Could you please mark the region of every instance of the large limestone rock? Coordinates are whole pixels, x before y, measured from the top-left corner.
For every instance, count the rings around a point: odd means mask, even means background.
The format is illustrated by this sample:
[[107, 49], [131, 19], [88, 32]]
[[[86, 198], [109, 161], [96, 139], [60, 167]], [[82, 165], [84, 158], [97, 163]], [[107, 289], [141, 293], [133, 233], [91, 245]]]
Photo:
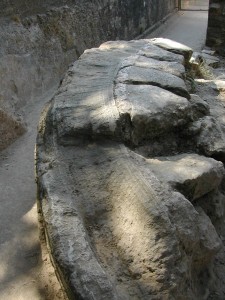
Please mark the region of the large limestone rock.
[[185, 195], [187, 199], [191, 201], [195, 200], [212, 191], [216, 189], [220, 184], [225, 174], [224, 169], [222, 162], [215, 161], [214, 159], [204, 157], [194, 154], [184, 154], [175, 156], [156, 159], [147, 159], [150, 164], [152, 171], [165, 181]]
[[[196, 141], [189, 138], [190, 127], [210, 113], [207, 104], [187, 92], [183, 78], [183, 56], [161, 49], [150, 40], [106, 42], [97, 49], [88, 50], [69, 69], [57, 93], [42, 113], [37, 140], [36, 164], [38, 188], [38, 200], [41, 217], [56, 268], [69, 297], [73, 299], [147, 299], [204, 299], [214, 285], [213, 276], [210, 276], [214, 257], [221, 247], [221, 240], [206, 213], [195, 200], [209, 195], [218, 191], [224, 172], [223, 165], [215, 160], [194, 154], [170, 157], [166, 161], [158, 156], [165, 152], [170, 156], [188, 145], [193, 152], [197, 150]], [[158, 154], [157, 158], [148, 158], [150, 154]], [[162, 80], [157, 79], [159, 72]], [[165, 60], [165, 69], [161, 64]], [[185, 92], [181, 96], [177, 91]]]

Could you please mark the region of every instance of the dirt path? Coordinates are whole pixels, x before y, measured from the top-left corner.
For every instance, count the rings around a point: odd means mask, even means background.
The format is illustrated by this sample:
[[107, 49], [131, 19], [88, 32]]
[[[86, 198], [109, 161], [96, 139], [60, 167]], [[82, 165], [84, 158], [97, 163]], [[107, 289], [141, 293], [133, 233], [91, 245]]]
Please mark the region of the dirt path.
[[28, 131], [19, 139], [7, 149], [0, 154], [0, 188], [1, 192], [0, 201], [1, 208], [0, 213], [0, 225], [1, 229], [0, 242], [0, 299], [8, 300], [21, 299], [63, 299], [62, 293], [55, 277], [53, 269], [46, 254], [45, 249], [41, 252], [39, 239], [35, 191], [36, 187], [34, 179], [34, 148], [36, 136], [36, 130], [40, 113], [44, 105], [51, 97], [54, 92], [50, 91], [37, 102], [27, 108], [27, 123]]

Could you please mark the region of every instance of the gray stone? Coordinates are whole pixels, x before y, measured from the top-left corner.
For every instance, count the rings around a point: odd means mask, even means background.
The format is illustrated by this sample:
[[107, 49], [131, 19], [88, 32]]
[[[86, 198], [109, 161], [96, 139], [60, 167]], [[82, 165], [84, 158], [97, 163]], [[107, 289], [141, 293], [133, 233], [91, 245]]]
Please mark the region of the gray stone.
[[223, 80], [208, 80], [200, 79], [196, 79], [196, 82], [200, 85], [207, 86], [213, 90], [218, 91], [225, 91], [225, 81]]
[[205, 212], [210, 218], [213, 224], [215, 224], [219, 221], [221, 220], [223, 222], [225, 210], [225, 196], [220, 191], [216, 190], [209, 193], [202, 197], [203, 198], [198, 199], [197, 204], [198, 205], [203, 208], [203, 209]]
[[123, 62], [123, 67], [134, 66], [142, 68], [153, 69], [154, 69], [168, 73], [179, 77], [183, 79], [185, 76], [185, 70], [184, 66], [180, 63], [175, 61], [164, 61], [141, 55], [137, 55], [137, 56], [130, 57]]
[[[141, 69], [141, 76], [150, 69], [134, 65], [144, 61], [138, 59], [148, 46], [158, 56], [158, 48], [149, 40], [129, 42], [112, 42], [103, 44], [100, 48], [86, 51], [82, 57], [70, 67], [58, 91], [41, 116], [37, 140], [36, 166], [40, 212], [56, 269], [69, 297], [83, 299], [119, 299], [123, 300], [138, 299], [144, 300], [153, 299], [200, 299], [211, 283], [206, 277], [204, 287], [198, 278], [208, 274], [214, 257], [221, 247], [221, 241], [210, 220], [201, 208], [196, 207], [183, 195], [172, 188], [159, 176], [154, 174], [154, 169], [145, 157], [137, 153], [139, 145], [146, 142], [150, 148], [153, 141], [161, 137], [174, 136], [186, 126], [193, 124], [193, 110], [204, 110], [202, 100], [196, 99], [190, 101], [169, 91], [164, 88], [148, 84], [119, 83], [120, 72], [130, 64], [135, 71]], [[192, 154], [198, 166], [196, 176], [180, 178], [185, 186], [188, 180], [193, 180], [194, 189], [193, 198], [195, 199], [219, 186], [223, 170], [222, 165], [211, 159], [204, 159]], [[157, 63], [150, 62], [149, 67], [153, 65], [153, 72], [160, 72], [177, 80], [183, 79], [162, 70], [155, 69]], [[185, 163], [184, 171], [191, 169], [190, 160]], [[174, 57], [174, 63], [179, 56], [169, 52], [168, 57]], [[210, 181], [209, 186], [204, 185]]]
[[220, 62], [219, 58], [216, 57], [203, 52], [202, 51], [201, 55], [205, 61], [207, 65], [208, 65], [214, 68], [218, 68], [220, 66]]
[[155, 174], [167, 182], [173, 187], [182, 193], [191, 201], [195, 200], [199, 198], [213, 190], [217, 189], [221, 182], [225, 173], [225, 171], [222, 163], [210, 158], [206, 158], [206, 157], [195, 154], [183, 154], [175, 156], [155, 159], [149, 159], [147, 160], [150, 165], [150, 167]]
[[190, 60], [191, 62], [195, 62], [199, 64], [200, 63], [205, 63], [205, 64], [214, 68], [215, 68], [219, 67], [220, 63], [220, 60], [216, 57], [203, 52], [193, 52], [192, 56]]
[[150, 68], [166, 72], [166, 73], [170, 73], [183, 79], [185, 75], [185, 70], [184, 66], [180, 63], [175, 61], [176, 62], [173, 62], [161, 61], [145, 57], [141, 56], [136, 60], [135, 65], [136, 66], [145, 68]]
[[153, 39], [153, 44], [158, 46], [169, 51], [179, 54], [183, 55], [185, 59], [185, 62], [188, 63], [190, 59], [193, 52], [193, 50], [189, 47], [180, 43], [173, 41], [169, 39], [163, 38], [157, 38]]
[[[159, 10], [152, 12], [152, 1], [148, 2], [144, 0], [134, 1], [130, 4], [128, 13], [127, 2], [119, 2], [115, 0], [105, 1], [89, 0], [75, 2], [71, 0], [51, 0], [43, 1], [19, 0], [12, 3], [4, 0], [0, 2], [0, 25], [1, 29], [0, 36], [0, 107], [5, 113], [16, 119], [18, 111], [26, 119], [24, 109], [28, 105], [33, 105], [39, 97], [44, 98], [46, 92], [52, 89], [56, 90], [63, 75], [66, 71], [69, 64], [79, 57], [86, 49], [100, 45], [103, 41], [123, 39], [127, 40], [138, 36], [150, 27], [155, 26], [175, 10], [175, 0], [170, 3], [166, 1], [160, 2], [153, 0], [154, 4]], [[4, 131], [4, 140], [13, 133], [9, 131]], [[15, 139], [8, 139], [7, 144]]]
[[8, 114], [3, 110], [0, 109], [0, 137], [1, 135], [0, 144], [0, 151], [6, 148], [16, 139], [20, 136], [26, 131], [26, 127], [21, 120], [17, 120], [12, 116]]
[[190, 97], [185, 84], [183, 80], [179, 78], [178, 77], [164, 71], [158, 70], [151, 68], [146, 68], [140, 67], [132, 66], [130, 67], [124, 68], [119, 72], [117, 77], [117, 81], [129, 84], [136, 84], [136, 85], [140, 84], [153, 85], [158, 86], [173, 92], [174, 93], [181, 96], [185, 97], [189, 99]]
[[224, 161], [225, 157], [225, 136], [224, 131], [220, 124], [213, 117], [207, 116], [195, 122], [194, 126], [200, 126], [200, 133], [197, 138], [197, 147], [201, 153], [202, 153], [208, 156], [215, 157]]
[[224, 12], [225, 6], [224, 1], [210, 0], [209, 2], [208, 23], [207, 33], [206, 40], [206, 45], [213, 48], [213, 50], [216, 50], [216, 52], [224, 56], [225, 55], [224, 48], [225, 39], [223, 33], [225, 26], [225, 19]]
[[128, 115], [130, 119], [131, 125], [130, 123], [131, 139], [137, 146], [142, 140], [146, 140], [154, 138], [172, 130], [180, 127], [190, 122], [191, 110], [191, 106], [186, 98], [178, 96], [170, 92], [159, 87], [148, 85], [118, 84], [117, 84], [115, 89], [116, 103], [120, 115]]
[[148, 44], [140, 50], [139, 50], [138, 54], [146, 57], [156, 59], [160, 61], [176, 62], [180, 63], [184, 65], [185, 63], [184, 56], [180, 54], [177, 54], [169, 52], [153, 44]]
[[195, 94], [191, 94], [191, 98], [189, 100], [190, 104], [191, 102], [192, 108], [193, 118], [194, 120], [198, 119], [202, 117], [210, 114], [210, 108], [207, 102], [202, 99], [197, 95]]
[[220, 160], [224, 161], [225, 157], [225, 152], [224, 154], [225, 146], [224, 138], [225, 134], [224, 106], [224, 89], [225, 85], [223, 80], [208, 80], [198, 79], [197, 81], [196, 79], [197, 87], [196, 93], [197, 92], [208, 106], [210, 108], [209, 115], [198, 120], [190, 125], [189, 129], [191, 134], [195, 135], [194, 132], [198, 133], [196, 137], [195, 136], [197, 147], [201, 153], [205, 155], [215, 157]]
[[208, 49], [206, 48], [202, 50], [202, 54], [203, 53], [213, 56], [215, 55], [215, 51], [214, 51], [209, 48]]

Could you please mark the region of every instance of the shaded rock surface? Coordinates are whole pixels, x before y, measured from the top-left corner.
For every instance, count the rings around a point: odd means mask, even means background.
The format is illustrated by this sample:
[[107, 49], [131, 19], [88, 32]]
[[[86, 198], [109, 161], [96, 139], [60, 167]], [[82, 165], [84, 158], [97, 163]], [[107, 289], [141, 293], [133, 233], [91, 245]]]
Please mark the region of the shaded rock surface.
[[[161, 39], [147, 40], [107, 42], [97, 48], [85, 51], [81, 58], [70, 67], [57, 93], [42, 113], [37, 140], [36, 164], [40, 212], [49, 242], [56, 268], [70, 298], [90, 299], [204, 299], [216, 292], [219, 279], [213, 274], [219, 274], [214, 258], [221, 254], [222, 244], [221, 232], [215, 224], [221, 221], [224, 216], [223, 210], [220, 215], [217, 208], [224, 206], [223, 183], [224, 169], [222, 163], [202, 155], [213, 156], [214, 152], [209, 152], [209, 145], [205, 141], [204, 120], [213, 119], [210, 102], [189, 93], [185, 83], [184, 69], [186, 53], [190, 54], [190, 50], [178, 44], [169, 51], [162, 49]], [[216, 138], [214, 129], [206, 132], [208, 140]], [[214, 218], [209, 214], [212, 206], [217, 213]], [[177, 90], [185, 92], [182, 96]], [[166, 44], [174, 44], [167, 40]], [[165, 60], [165, 68], [161, 65]], [[156, 75], [160, 74], [161, 81]]]
[[197, 130], [198, 134], [193, 134], [193, 138], [196, 138], [198, 150], [205, 155], [217, 158], [224, 162], [225, 158], [224, 154], [225, 148], [225, 142], [224, 138], [225, 130], [224, 109], [225, 101], [224, 96], [225, 84], [224, 80], [219, 80], [215, 79], [209, 80], [199, 79], [195, 81], [196, 83], [196, 91], [206, 103], [210, 109], [210, 115], [201, 118], [195, 122], [191, 125], [190, 130], [192, 133], [192, 129]]
[[225, 26], [225, 20], [224, 13], [225, 5], [224, 1], [213, 0], [209, 0], [208, 24], [206, 42], [207, 46], [213, 47], [214, 51], [215, 50], [221, 55], [225, 56], [224, 48], [225, 42], [224, 36], [223, 33]]

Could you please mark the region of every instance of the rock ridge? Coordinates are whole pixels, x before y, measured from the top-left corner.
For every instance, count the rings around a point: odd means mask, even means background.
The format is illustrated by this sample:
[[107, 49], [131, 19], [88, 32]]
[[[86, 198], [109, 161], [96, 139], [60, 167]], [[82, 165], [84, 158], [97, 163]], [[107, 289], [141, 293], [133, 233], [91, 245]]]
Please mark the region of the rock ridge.
[[[38, 189], [38, 203], [55, 265], [69, 297], [73, 299], [150, 299], [205, 299], [214, 292], [217, 282], [213, 275], [215, 262], [214, 258], [223, 246], [220, 233], [214, 225], [225, 216], [218, 213], [218, 207], [224, 207], [223, 181], [225, 173], [223, 163], [212, 158], [213, 154], [223, 151], [220, 146], [220, 136], [214, 135], [214, 130], [207, 130], [212, 116], [210, 103], [195, 95], [190, 94], [186, 80], [185, 66], [191, 49], [166, 39], [147, 40], [106, 42], [99, 47], [87, 51], [70, 67], [55, 96], [42, 113], [37, 140], [36, 166]], [[207, 139], [216, 140], [210, 153], [208, 149]]]
[[[115, 0], [91, 0], [79, 1], [65, 0], [61, 1], [43, 0], [34, 1], [28, 0], [20, 0], [14, 1], [2, 0], [0, 4], [0, 22], [1, 26], [0, 39], [0, 109], [20, 123], [20, 127], [24, 127], [22, 119], [26, 120], [26, 113], [41, 97], [52, 89], [56, 90], [69, 65], [81, 55], [85, 49], [99, 46], [102, 42], [110, 40], [135, 38], [146, 31], [150, 31], [155, 28], [172, 13], [175, 11], [176, 1], [138, 0], [121, 1]], [[5, 147], [17, 137], [16, 132], [10, 127], [1, 126], [0, 130], [4, 133]]]

